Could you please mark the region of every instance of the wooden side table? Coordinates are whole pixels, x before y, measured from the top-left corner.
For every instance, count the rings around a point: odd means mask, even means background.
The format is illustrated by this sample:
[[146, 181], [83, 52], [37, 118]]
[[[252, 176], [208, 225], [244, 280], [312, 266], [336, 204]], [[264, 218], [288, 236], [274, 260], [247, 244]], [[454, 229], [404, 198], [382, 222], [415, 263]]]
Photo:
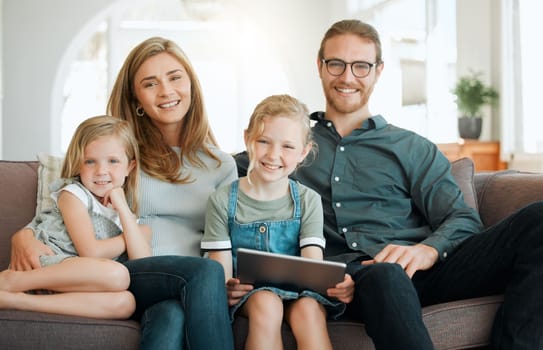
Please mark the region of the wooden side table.
[[507, 163], [500, 160], [500, 145], [499, 141], [460, 140], [458, 143], [451, 143], [437, 144], [438, 147], [449, 160], [452, 161], [464, 157], [468, 157], [472, 159], [475, 165], [475, 172], [486, 171], [491, 171], [507, 169]]

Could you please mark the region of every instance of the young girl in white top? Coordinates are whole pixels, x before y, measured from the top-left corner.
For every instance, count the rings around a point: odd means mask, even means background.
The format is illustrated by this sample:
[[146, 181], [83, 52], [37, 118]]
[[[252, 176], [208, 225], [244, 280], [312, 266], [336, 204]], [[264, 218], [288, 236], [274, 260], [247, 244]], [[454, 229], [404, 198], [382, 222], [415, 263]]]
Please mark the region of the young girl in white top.
[[[201, 247], [209, 252], [209, 257], [220, 262], [224, 267], [227, 287], [239, 285], [240, 281], [236, 277], [236, 249], [243, 247], [322, 260], [325, 241], [323, 234], [323, 215], [320, 197], [314, 190], [288, 179], [290, 175], [305, 158], [312, 148], [312, 144], [308, 112], [305, 105], [289, 95], [275, 95], [265, 99], [255, 108], [245, 133], [245, 138], [250, 160], [248, 175], [217, 191], [210, 196]], [[243, 292], [229, 293], [232, 318], [237, 311], [249, 318], [249, 331], [245, 346], [246, 349], [282, 349], [281, 326], [283, 319], [290, 325], [297, 342], [298, 349], [332, 349], [328, 335], [326, 321], [327, 311], [331, 317], [342, 313], [345, 307], [340, 301], [328, 299], [318, 293], [306, 290], [300, 293], [272, 286], [250, 287]]]
[[138, 224], [136, 218], [138, 202], [138, 147], [128, 122], [108, 116], [98, 116], [86, 120], [77, 129], [68, 148], [61, 172], [61, 179], [51, 185], [55, 206], [52, 211], [40, 213], [28, 226], [37, 238], [51, 248], [55, 255], [40, 255], [41, 268], [25, 271], [6, 270], [0, 273], [0, 308], [26, 310], [100, 318], [128, 318], [135, 310], [135, 300], [127, 289], [130, 281], [129, 273], [125, 266], [115, 260], [140, 258], [151, 255], [150, 241], [151, 233], [149, 228]]

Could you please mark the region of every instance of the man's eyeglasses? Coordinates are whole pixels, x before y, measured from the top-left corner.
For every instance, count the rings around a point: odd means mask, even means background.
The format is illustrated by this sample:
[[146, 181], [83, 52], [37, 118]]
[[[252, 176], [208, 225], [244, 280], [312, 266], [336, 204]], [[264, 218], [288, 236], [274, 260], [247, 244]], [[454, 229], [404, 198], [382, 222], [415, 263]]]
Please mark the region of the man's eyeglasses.
[[350, 65], [352, 74], [356, 77], [361, 78], [368, 76], [373, 66], [374, 66], [378, 63], [370, 63], [363, 61], [346, 62], [342, 60], [338, 59], [322, 59], [322, 61], [325, 65], [327, 69], [328, 73], [334, 76], [341, 76], [345, 71], [347, 65]]

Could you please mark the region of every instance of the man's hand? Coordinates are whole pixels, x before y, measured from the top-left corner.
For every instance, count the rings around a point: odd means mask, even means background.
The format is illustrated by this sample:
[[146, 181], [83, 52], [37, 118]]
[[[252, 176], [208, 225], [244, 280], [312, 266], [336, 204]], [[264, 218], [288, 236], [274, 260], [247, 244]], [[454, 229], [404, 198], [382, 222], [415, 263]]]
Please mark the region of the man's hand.
[[253, 290], [253, 286], [248, 284], [241, 284], [239, 279], [235, 278], [231, 278], [226, 282], [227, 294], [228, 302], [229, 306], [232, 306], [239, 302], [240, 299], [250, 291]]
[[371, 260], [362, 262], [363, 265], [368, 265], [374, 263], [379, 263], [383, 262], [388, 263], [397, 263], [403, 267], [410, 279], [419, 270], [428, 270], [438, 261], [438, 253], [436, 249], [424, 244], [419, 244], [412, 246], [404, 246], [389, 244]]
[[11, 255], [10, 268], [18, 271], [40, 268], [41, 266], [39, 259], [40, 255], [54, 255], [52, 250], [34, 237], [32, 230], [28, 229], [22, 229], [13, 235], [11, 241], [12, 244], [11, 249]]
[[344, 280], [336, 285], [335, 287], [327, 290], [327, 295], [330, 297], [334, 297], [344, 303], [350, 303], [353, 298], [355, 286], [354, 282], [349, 274], [345, 274]]

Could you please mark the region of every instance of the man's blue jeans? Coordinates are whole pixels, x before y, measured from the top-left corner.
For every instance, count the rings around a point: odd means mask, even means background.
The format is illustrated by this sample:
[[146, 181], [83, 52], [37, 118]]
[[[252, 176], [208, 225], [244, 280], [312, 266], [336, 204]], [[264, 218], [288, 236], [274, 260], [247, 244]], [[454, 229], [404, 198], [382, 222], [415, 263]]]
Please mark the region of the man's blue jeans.
[[349, 263], [348, 271], [356, 282], [354, 301], [348, 306], [348, 315], [364, 322], [368, 333], [372, 338], [377, 349], [434, 349], [421, 317], [421, 306], [462, 299], [504, 293], [504, 302], [495, 317], [491, 342], [492, 349], [543, 349], [543, 201], [527, 206], [485, 231], [466, 240], [447, 258], [426, 271], [418, 271], [411, 281], [399, 265], [383, 263], [361, 267], [360, 262]]
[[220, 350], [233, 349], [233, 338], [231, 324], [229, 319], [223, 268], [220, 264], [213, 260], [195, 257], [173, 256], [157, 256], [128, 261], [124, 264], [129, 268], [131, 280], [129, 290], [134, 294], [137, 306], [134, 318], [142, 321], [142, 330], [141, 349], [181, 349], [185, 347], [190, 350]]

